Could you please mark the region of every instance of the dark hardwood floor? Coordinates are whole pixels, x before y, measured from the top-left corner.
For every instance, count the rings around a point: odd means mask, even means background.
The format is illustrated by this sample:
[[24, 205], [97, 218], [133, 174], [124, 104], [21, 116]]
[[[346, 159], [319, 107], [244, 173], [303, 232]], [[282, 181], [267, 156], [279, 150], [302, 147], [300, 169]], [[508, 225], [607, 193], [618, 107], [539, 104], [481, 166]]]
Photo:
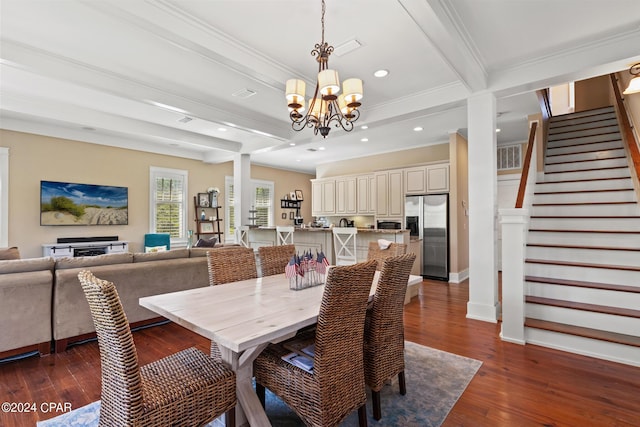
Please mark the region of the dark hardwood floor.
[[[465, 318], [468, 295], [468, 282], [458, 285], [425, 280], [418, 296], [406, 307], [405, 316], [406, 339], [425, 345], [482, 361], [483, 365], [447, 418], [444, 426], [640, 426], [640, 368], [604, 361], [531, 345], [522, 346], [500, 341], [498, 325]], [[75, 409], [100, 398], [100, 363], [97, 342], [90, 342], [70, 347], [66, 352], [43, 357], [32, 357], [0, 365], [0, 402], [36, 403], [37, 412], [19, 414], [2, 412], [0, 416], [0, 426], [34, 426], [36, 421], [56, 416], [58, 412], [42, 412], [42, 403], [70, 404]], [[139, 355], [140, 363], [144, 364], [193, 345], [206, 352], [209, 346], [208, 341], [174, 324], [171, 323], [134, 332], [134, 337]], [[408, 393], [420, 393], [409, 388]]]

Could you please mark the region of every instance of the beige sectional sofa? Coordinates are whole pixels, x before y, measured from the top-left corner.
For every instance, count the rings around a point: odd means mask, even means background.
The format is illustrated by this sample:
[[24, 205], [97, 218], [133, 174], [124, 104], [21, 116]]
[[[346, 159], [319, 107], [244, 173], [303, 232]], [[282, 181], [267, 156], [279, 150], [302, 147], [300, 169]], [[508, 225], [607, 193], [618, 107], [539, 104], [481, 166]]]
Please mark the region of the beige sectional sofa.
[[206, 250], [224, 250], [224, 248], [193, 248], [154, 253], [130, 253], [59, 259], [46, 258], [0, 261], [0, 321], [4, 329], [0, 337], [0, 358], [37, 350], [42, 354], [49, 353], [53, 341], [56, 351], [64, 351], [68, 344], [94, 337], [95, 331], [86, 300], [77, 277], [78, 272], [84, 269], [90, 270], [98, 277], [115, 283], [127, 317], [133, 327], [151, 323], [161, 320], [157, 314], [139, 306], [138, 301], [140, 297], [206, 286], [208, 282]]

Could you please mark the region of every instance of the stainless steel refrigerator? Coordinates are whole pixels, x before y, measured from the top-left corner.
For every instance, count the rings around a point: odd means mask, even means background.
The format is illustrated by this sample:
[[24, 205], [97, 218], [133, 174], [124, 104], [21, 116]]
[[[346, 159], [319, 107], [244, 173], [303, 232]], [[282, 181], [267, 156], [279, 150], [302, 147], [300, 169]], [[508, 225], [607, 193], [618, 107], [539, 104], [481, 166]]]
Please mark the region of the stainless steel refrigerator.
[[410, 230], [410, 238], [422, 240], [422, 267], [421, 272], [423, 276], [448, 281], [449, 271], [449, 238], [448, 234], [449, 222], [448, 194], [432, 194], [417, 196], [406, 196], [405, 205], [405, 219], [406, 229]]

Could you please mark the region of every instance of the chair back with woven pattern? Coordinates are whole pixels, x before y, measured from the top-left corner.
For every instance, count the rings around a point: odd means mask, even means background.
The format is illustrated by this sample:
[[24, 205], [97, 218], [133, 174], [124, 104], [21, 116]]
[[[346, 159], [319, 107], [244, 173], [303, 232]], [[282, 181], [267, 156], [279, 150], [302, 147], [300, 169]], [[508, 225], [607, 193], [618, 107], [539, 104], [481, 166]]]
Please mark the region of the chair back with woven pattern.
[[260, 262], [261, 275], [264, 277], [284, 273], [285, 271], [285, 267], [291, 259], [295, 253], [295, 245], [281, 245], [279, 246], [263, 246], [258, 248], [258, 251]]
[[84, 270], [77, 274], [85, 294], [95, 326], [100, 350], [102, 383], [100, 417], [101, 425], [133, 425], [142, 411], [142, 404], [143, 400], [140, 370], [137, 354], [127, 318], [124, 311], [114, 284], [108, 281], [96, 278], [90, 271]]
[[216, 285], [244, 280], [257, 278], [257, 271], [255, 254], [253, 249], [240, 246], [225, 248], [217, 248], [207, 252], [207, 260], [210, 285]]
[[367, 258], [369, 260], [376, 260], [378, 264], [377, 269], [381, 271], [384, 260], [388, 258], [397, 256], [402, 255], [406, 253], [407, 245], [403, 243], [391, 243], [387, 249], [381, 249], [379, 244], [376, 240], [369, 243]]
[[320, 401], [333, 402], [322, 410], [334, 411], [328, 407], [335, 406], [337, 410], [341, 405], [349, 405], [348, 409], [342, 413], [348, 413], [366, 402], [366, 395], [364, 385], [363, 356], [363, 339], [365, 314], [376, 266], [374, 260], [349, 266], [333, 267], [329, 269], [324, 292], [318, 317], [315, 340], [314, 372], [321, 389]]
[[367, 315], [365, 327], [365, 375], [368, 386], [377, 391], [381, 389], [385, 381], [404, 371], [404, 330], [403, 317], [404, 301], [409, 277], [416, 255], [412, 253], [389, 258], [384, 260], [372, 306]]

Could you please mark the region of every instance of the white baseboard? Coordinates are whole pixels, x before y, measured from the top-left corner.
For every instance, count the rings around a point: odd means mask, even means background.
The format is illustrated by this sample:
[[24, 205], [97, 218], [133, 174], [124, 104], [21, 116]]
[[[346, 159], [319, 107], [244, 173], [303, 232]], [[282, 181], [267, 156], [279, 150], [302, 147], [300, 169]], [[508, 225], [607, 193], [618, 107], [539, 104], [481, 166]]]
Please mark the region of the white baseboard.
[[465, 280], [469, 278], [469, 273], [468, 269], [465, 269], [461, 271], [456, 273], [449, 272], [449, 280], [447, 280], [451, 283], [460, 283]]

